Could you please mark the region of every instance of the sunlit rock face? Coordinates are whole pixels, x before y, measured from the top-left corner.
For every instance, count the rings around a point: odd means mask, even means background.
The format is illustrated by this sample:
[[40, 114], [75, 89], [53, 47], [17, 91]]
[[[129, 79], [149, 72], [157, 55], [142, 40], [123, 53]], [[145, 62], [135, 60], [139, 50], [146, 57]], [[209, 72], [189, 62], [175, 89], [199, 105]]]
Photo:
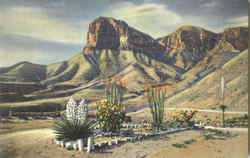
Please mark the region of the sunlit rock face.
[[88, 44], [87, 42], [87, 47], [98, 49], [128, 49], [132, 50], [151, 51], [162, 51], [165, 49], [161, 45], [150, 36], [135, 29], [129, 26], [126, 22], [106, 17], [99, 17], [90, 24], [87, 38]]

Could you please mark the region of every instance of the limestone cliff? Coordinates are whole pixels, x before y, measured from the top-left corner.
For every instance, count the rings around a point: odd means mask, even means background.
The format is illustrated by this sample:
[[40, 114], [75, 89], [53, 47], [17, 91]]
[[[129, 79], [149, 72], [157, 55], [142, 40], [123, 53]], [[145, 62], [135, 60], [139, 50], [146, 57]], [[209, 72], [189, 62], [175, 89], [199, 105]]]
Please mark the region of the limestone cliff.
[[157, 51], [162, 51], [165, 49], [159, 43], [150, 36], [135, 29], [129, 26], [126, 22], [106, 17], [99, 17], [91, 23], [90, 22], [89, 29], [87, 39], [87, 47], [85, 51], [88, 54], [92, 52], [91, 50], [94, 49], [124, 49], [142, 51], [154, 52]]

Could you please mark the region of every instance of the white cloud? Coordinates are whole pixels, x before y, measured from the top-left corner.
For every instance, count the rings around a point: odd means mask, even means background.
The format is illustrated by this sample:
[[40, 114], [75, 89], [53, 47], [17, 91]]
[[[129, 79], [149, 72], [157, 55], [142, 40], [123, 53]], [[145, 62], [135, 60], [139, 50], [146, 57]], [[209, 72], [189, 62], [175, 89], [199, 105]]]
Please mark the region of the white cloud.
[[20, 62], [27, 61], [32, 63], [41, 64], [49, 64], [61, 61], [67, 60], [73, 56], [74, 55], [78, 53], [77, 51], [73, 52], [67, 51], [69, 52], [65, 52], [61, 51], [60, 53], [52, 52], [48, 50], [40, 49], [38, 46], [37, 49], [27, 49], [17, 48], [13, 47], [5, 48], [0, 47], [0, 67], [5, 67], [13, 65]]
[[208, 2], [201, 5], [201, 8], [215, 8], [213, 7], [219, 6], [219, 2], [217, 1], [211, 1], [213, 2]]
[[227, 27], [243, 26], [248, 26], [248, 16], [239, 16], [241, 17], [236, 17], [228, 20], [226, 21], [226, 25], [229, 25]]
[[105, 16], [109, 16], [126, 21], [129, 25], [134, 27], [146, 33], [150, 33], [153, 37], [160, 37], [167, 34], [168, 32], [173, 30], [168, 30], [168, 27], [172, 27], [176, 25], [178, 25], [183, 22], [181, 21], [183, 20], [181, 16], [169, 10], [168, 10], [166, 6], [154, 3], [148, 3], [141, 5], [137, 5], [133, 3], [129, 2], [125, 2], [123, 3], [119, 3], [119, 5], [114, 6], [109, 10], [102, 14]]
[[3, 67], [10, 66], [19, 62], [26, 61], [31, 61], [37, 63], [40, 59], [40, 61], [44, 58], [51, 58], [51, 55], [48, 54], [44, 52], [40, 52], [39, 49], [37, 51], [31, 50], [33, 51], [24, 50], [26, 51], [19, 49], [21, 48], [5, 49], [0, 48], [0, 67]]
[[34, 63], [43, 64], [47, 64], [56, 62], [66, 60], [70, 58], [75, 54], [81, 52], [82, 48], [82, 46], [80, 45], [66, 44], [65, 43], [45, 41], [38, 39], [32, 38], [25, 36], [19, 36], [15, 34], [11, 34], [5, 33], [0, 32], [0, 67], [10, 66], [19, 62], [24, 61], [28, 61]]
[[47, 16], [46, 10], [41, 8], [27, 7], [14, 7], [10, 8], [1, 10], [0, 19], [1, 23], [0, 26], [3, 32], [15, 34], [20, 35], [28, 36], [45, 40], [58, 42], [71, 43], [77, 44], [85, 42], [86, 30], [85, 32], [79, 28], [68, 25], [59, 20], [53, 19]]

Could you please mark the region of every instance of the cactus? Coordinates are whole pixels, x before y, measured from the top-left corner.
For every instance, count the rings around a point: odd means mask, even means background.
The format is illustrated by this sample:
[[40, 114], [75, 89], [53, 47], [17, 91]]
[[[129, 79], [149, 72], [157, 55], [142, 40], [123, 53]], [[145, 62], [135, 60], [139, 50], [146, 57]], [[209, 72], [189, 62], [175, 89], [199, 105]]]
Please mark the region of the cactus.
[[[115, 80], [113, 83], [109, 77], [107, 80], [106, 89], [105, 87], [106, 98], [108, 102], [114, 105], [117, 105], [122, 106], [123, 104], [122, 105], [123, 100], [123, 96], [126, 88], [126, 83], [121, 80], [122, 79], [115, 78]], [[118, 82], [120, 83], [117, 83]]]
[[146, 92], [146, 97], [150, 106], [150, 108], [153, 120], [152, 123], [152, 127], [158, 131], [160, 128], [164, 118], [164, 105], [166, 93], [166, 88], [165, 88], [154, 86], [151, 83], [150, 86], [147, 86], [146, 84], [147, 89]]

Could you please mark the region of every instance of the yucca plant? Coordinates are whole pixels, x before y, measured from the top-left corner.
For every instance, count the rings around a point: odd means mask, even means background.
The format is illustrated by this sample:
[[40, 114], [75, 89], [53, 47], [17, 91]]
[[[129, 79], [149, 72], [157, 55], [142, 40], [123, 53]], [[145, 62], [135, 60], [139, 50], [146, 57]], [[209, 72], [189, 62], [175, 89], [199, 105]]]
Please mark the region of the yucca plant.
[[91, 121], [87, 120], [83, 122], [82, 121], [74, 120], [75, 121], [64, 119], [58, 119], [54, 121], [53, 129], [54, 129], [56, 135], [56, 139], [58, 140], [65, 141], [70, 141], [80, 139], [85, 139], [89, 137], [92, 133], [93, 132], [92, 128], [95, 122], [96, 121]]
[[153, 129], [159, 130], [162, 124], [164, 117], [164, 105], [166, 93], [166, 87], [158, 87], [152, 84], [145, 84], [146, 89], [147, 88], [145, 96], [148, 101], [153, 119], [152, 125]]
[[225, 127], [225, 115], [224, 114], [227, 107], [228, 106], [222, 105], [221, 104], [220, 108], [222, 111], [222, 126]]
[[220, 107], [220, 108], [222, 111], [222, 123], [223, 127], [225, 127], [224, 120], [225, 117], [224, 116], [225, 111], [227, 107], [224, 103], [225, 97], [225, 81], [224, 76], [221, 76], [221, 90], [222, 104]]

